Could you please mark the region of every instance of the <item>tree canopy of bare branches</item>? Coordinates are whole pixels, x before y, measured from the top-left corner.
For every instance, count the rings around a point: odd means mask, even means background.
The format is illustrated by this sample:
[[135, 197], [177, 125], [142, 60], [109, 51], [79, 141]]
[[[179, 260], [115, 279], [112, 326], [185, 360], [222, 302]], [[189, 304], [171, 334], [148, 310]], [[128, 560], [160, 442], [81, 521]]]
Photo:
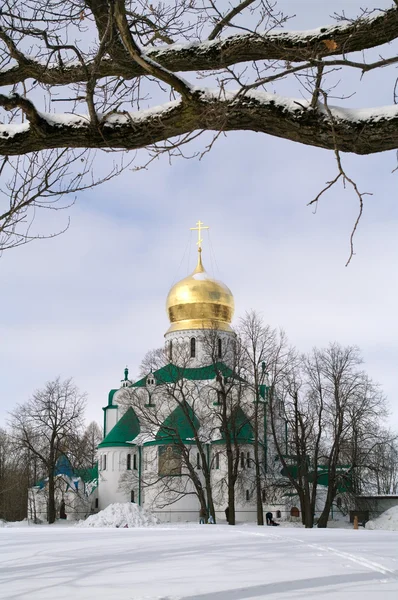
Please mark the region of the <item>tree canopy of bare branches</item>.
[[57, 460], [69, 450], [69, 443], [73, 444], [83, 425], [83, 417], [85, 405], [85, 395], [80, 393], [71, 380], [62, 381], [58, 378], [52, 382], [48, 382], [44, 388], [35, 392], [30, 400], [23, 404], [17, 406], [11, 414], [11, 424], [12, 438], [16, 446], [25, 450], [38, 461], [41, 466], [44, 477], [48, 479], [48, 522], [53, 523], [56, 517], [55, 494], [55, 480]]
[[[121, 0], [13, 1], [6, 0], [1, 15], [2, 68], [0, 82], [5, 90], [0, 96], [0, 106], [11, 116], [12, 124], [0, 126], [0, 154], [8, 156], [56, 148], [138, 149], [201, 130], [223, 131], [252, 130], [323, 148], [366, 154], [398, 148], [398, 113], [393, 106], [389, 111], [374, 109], [361, 113], [326, 107], [326, 98], [320, 94], [328, 91], [325, 76], [330, 69], [343, 67], [364, 73], [397, 64], [398, 58], [389, 48], [383, 48], [381, 58], [374, 62], [351, 60], [350, 54], [387, 44], [398, 37], [398, 9], [396, 5], [387, 10], [365, 10], [357, 17], [304, 33], [280, 30], [288, 18], [279, 11], [277, 3], [266, 0], [244, 1], [232, 8], [221, 3], [179, 0], [166, 5]], [[309, 100], [297, 101], [265, 91], [282, 78], [306, 75]], [[172, 95], [174, 101], [131, 113], [131, 108], [140, 109], [144, 98], [156, 96], [153, 84]], [[60, 115], [42, 107], [40, 88], [46, 92], [48, 108], [61, 98], [68, 101], [68, 108]], [[213, 90], [194, 85], [197, 72], [215, 78], [217, 83]]]
[[[395, 106], [356, 110], [333, 106], [329, 97], [339, 95], [330, 73], [339, 69], [343, 78], [353, 72], [367, 75], [382, 68], [392, 69], [398, 62], [398, 57], [388, 44], [398, 38], [398, 7], [396, 2], [388, 9], [363, 9], [359, 15], [335, 16], [335, 23], [304, 32], [288, 31], [289, 16], [282, 13], [276, 0], [243, 0], [234, 4], [221, 1], [185, 0], [154, 4], [146, 0], [5, 0], [0, 16], [0, 155], [3, 159], [0, 171], [10, 182], [1, 190], [9, 201], [4, 208], [0, 206], [0, 251], [40, 237], [31, 227], [33, 215], [28, 209], [52, 208], [60, 197], [97, 184], [120, 173], [126, 165], [119, 156], [110, 165], [108, 173], [98, 178], [91, 173], [95, 156], [85, 156], [89, 151], [122, 152], [146, 148], [149, 152], [149, 161], [160, 154], [185, 156], [185, 145], [207, 130], [216, 137], [222, 132], [237, 130], [258, 132], [334, 151], [338, 166], [338, 174], [314, 201], [340, 179], [353, 187], [362, 208], [363, 195], [346, 174], [341, 163], [340, 152], [370, 154], [398, 148], [398, 111]], [[278, 94], [278, 85], [288, 78], [297, 89], [298, 100]], [[377, 60], [368, 51], [379, 49]], [[362, 52], [360, 60], [352, 54]], [[391, 93], [395, 97], [393, 76]]]

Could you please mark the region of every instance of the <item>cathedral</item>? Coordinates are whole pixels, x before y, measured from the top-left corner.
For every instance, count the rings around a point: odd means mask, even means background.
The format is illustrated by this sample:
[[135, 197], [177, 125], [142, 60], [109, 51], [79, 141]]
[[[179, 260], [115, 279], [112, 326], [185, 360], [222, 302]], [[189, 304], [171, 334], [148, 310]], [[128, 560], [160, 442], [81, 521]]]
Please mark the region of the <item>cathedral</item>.
[[[236, 373], [236, 336], [231, 326], [234, 310], [234, 299], [231, 291], [225, 284], [210, 277], [203, 266], [202, 253], [201, 224], [199, 220], [197, 265], [192, 274], [175, 284], [168, 293], [166, 307], [170, 325], [165, 334], [164, 350], [155, 357], [156, 364], [138, 381], [129, 381], [127, 368], [119, 389], [111, 389], [104, 411], [104, 438], [98, 448], [98, 498], [96, 507], [100, 510], [115, 502], [134, 502], [149, 510], [163, 522], [196, 521], [205, 501], [207, 512], [225, 520], [225, 510], [228, 505], [227, 435], [234, 455], [236, 464], [235, 503], [236, 518], [240, 521], [256, 521], [256, 498], [254, 486], [253, 428], [251, 416], [255, 400]], [[229, 405], [220, 401], [220, 394], [228, 388]], [[209, 506], [209, 488], [213, 510]]]

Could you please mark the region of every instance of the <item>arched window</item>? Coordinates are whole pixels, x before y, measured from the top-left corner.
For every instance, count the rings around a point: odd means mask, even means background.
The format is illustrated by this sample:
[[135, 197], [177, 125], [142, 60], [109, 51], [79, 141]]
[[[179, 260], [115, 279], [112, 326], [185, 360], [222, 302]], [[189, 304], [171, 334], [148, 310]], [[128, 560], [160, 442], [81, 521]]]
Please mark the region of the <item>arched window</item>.
[[196, 340], [193, 336], [190, 341], [190, 354], [191, 358], [194, 358], [196, 355]]
[[240, 458], [241, 460], [241, 468], [245, 468], [245, 457], [244, 452], [241, 452]]
[[174, 341], [170, 340], [169, 345], [169, 358], [170, 362], [172, 362], [173, 356], [173, 342]]
[[133, 456], [133, 469], [136, 470], [137, 470], [137, 457], [135, 453]]
[[266, 489], [263, 488], [262, 491], [262, 502], [265, 503], [266, 501]]
[[250, 491], [248, 490], [246, 490], [246, 501], [249, 501], [250, 499]]
[[218, 340], [218, 358], [222, 358], [222, 340], [220, 337]]
[[215, 469], [219, 469], [220, 465], [219, 454], [218, 451], [215, 457]]
[[251, 461], [250, 452], [247, 452], [247, 467], [250, 468], [251, 468]]
[[201, 468], [200, 459], [200, 455], [201, 454], [197, 453], [197, 469], [200, 469]]
[[127, 457], [127, 470], [131, 470], [131, 454], [128, 454]]
[[134, 490], [131, 490], [131, 498], [130, 500], [132, 504], [133, 502], [134, 504], [135, 500]]
[[103, 456], [103, 470], [106, 470], [107, 463], [106, 458], [107, 458], [105, 453]]
[[340, 497], [338, 497], [336, 501], [337, 507], [340, 508], [341, 508], [342, 504], [342, 498]]

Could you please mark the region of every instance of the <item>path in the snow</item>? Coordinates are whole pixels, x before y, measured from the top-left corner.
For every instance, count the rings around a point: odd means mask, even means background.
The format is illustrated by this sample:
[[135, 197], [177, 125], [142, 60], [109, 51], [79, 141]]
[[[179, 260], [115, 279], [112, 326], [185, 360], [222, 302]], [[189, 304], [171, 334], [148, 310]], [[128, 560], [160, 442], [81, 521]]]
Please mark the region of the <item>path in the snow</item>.
[[398, 532], [339, 530], [308, 530], [289, 528], [270, 529], [251, 526], [163, 526], [141, 529], [85, 529], [70, 527], [50, 526], [0, 529], [0, 600], [192, 600], [298, 599], [331, 600], [388, 600], [398, 599]]

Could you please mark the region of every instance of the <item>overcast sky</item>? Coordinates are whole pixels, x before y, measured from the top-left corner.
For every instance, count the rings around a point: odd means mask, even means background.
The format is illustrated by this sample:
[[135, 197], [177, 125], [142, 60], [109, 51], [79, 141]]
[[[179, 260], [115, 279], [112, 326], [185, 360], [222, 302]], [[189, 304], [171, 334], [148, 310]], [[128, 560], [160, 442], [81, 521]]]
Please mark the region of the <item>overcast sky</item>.
[[[204, 234], [203, 262], [209, 272], [227, 284], [235, 296], [236, 318], [255, 308], [271, 326], [284, 328], [291, 342], [303, 351], [335, 341], [361, 347], [367, 372], [384, 387], [391, 409], [390, 425], [398, 429], [398, 402], [396, 393], [398, 354], [397, 222], [398, 218], [396, 156], [394, 152], [366, 157], [343, 155], [344, 166], [362, 190], [374, 194], [366, 197], [365, 210], [355, 241], [356, 255], [348, 268], [344, 266], [349, 254], [349, 237], [358, 212], [358, 203], [352, 191], [336, 185], [322, 200], [315, 215], [307, 204], [336, 173], [333, 153], [254, 133], [238, 132], [220, 137], [211, 151], [201, 160], [177, 160], [170, 166], [165, 158], [156, 162], [146, 171], [128, 171], [112, 182], [80, 194], [75, 205], [68, 212], [72, 223], [65, 235], [5, 252], [0, 260], [0, 378], [0, 427], [5, 425], [7, 413], [50, 379], [72, 377], [81, 390], [88, 393], [87, 421], [95, 420], [102, 424], [102, 407], [106, 405], [108, 390], [118, 386], [127, 364], [134, 379], [143, 354], [149, 349], [161, 346], [168, 324], [164, 303], [171, 285], [194, 269], [196, 240], [189, 230], [199, 218], [210, 226], [210, 239]], [[396, 75], [395, 66], [367, 76], [359, 86], [359, 72], [346, 76], [341, 91], [357, 94], [344, 102], [338, 99], [333, 102], [344, 106], [379, 106], [392, 103], [392, 90]], [[285, 11], [298, 14], [287, 26], [291, 29], [307, 29], [331, 23], [330, 13], [344, 8], [353, 17], [365, 0], [324, 2], [296, 0], [280, 2]], [[56, 231], [65, 222], [67, 214], [49, 212], [37, 223]], [[211, 138], [208, 134], [195, 148], [203, 148]], [[288, 83], [278, 88], [279, 93], [290, 93]], [[392, 3], [385, 0], [376, 3], [380, 9]], [[98, 158], [100, 165], [111, 158], [107, 155]], [[392, 56], [393, 44], [385, 50]], [[213, 251], [217, 263], [210, 259]]]

